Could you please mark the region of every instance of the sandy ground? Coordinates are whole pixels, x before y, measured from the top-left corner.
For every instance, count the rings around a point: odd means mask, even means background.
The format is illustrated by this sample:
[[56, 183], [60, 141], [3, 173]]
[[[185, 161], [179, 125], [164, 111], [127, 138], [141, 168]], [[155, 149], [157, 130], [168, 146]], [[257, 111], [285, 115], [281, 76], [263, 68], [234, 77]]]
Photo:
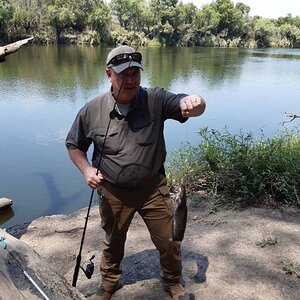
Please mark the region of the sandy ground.
[[[268, 208], [249, 208], [230, 210], [219, 208], [214, 212], [208, 198], [203, 196], [199, 196], [188, 201], [189, 208], [187, 229], [182, 243], [183, 263], [183, 280], [186, 289], [190, 294], [190, 299], [203, 299], [207, 300], [226, 299], [246, 299], [277, 300], [281, 299], [300, 300], [300, 216], [298, 212], [291, 209], [287, 210]], [[86, 213], [86, 208], [72, 215], [63, 215], [44, 217], [27, 224], [25, 232], [16, 227], [9, 229], [10, 233], [19, 237], [47, 260], [71, 283], [82, 234]], [[131, 225], [126, 246], [126, 253], [122, 265], [122, 281], [124, 286], [114, 294], [113, 299], [140, 299], [155, 300], [168, 299], [161, 286], [159, 279], [159, 257], [151, 241], [147, 230], [141, 218], [137, 215]], [[90, 299], [100, 283], [99, 264], [102, 245], [103, 233], [100, 227], [100, 219], [97, 205], [92, 207], [85, 239], [82, 255], [82, 265], [95, 253], [95, 271], [92, 279], [87, 279], [81, 270], [78, 279], [77, 288], [86, 298]]]

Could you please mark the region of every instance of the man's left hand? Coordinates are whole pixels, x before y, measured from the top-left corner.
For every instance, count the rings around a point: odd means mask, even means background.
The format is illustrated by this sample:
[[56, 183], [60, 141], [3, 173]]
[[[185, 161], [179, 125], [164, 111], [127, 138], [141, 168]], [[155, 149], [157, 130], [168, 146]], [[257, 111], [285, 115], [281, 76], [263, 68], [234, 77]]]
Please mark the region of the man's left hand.
[[191, 117], [200, 116], [205, 110], [206, 104], [203, 98], [197, 95], [191, 95], [183, 98], [180, 102], [180, 107], [182, 112], [182, 116], [186, 118]]

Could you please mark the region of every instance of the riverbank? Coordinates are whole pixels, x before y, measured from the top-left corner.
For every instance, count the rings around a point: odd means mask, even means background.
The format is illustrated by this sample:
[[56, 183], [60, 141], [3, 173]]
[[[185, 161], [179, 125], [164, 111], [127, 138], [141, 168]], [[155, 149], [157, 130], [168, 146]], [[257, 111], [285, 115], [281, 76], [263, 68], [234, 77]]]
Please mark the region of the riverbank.
[[[292, 300], [299, 299], [300, 279], [300, 214], [292, 209], [279, 209], [250, 207], [241, 209], [229, 210], [220, 208], [216, 211], [212, 211], [208, 196], [200, 194], [193, 198], [189, 198], [188, 204], [189, 208], [187, 230], [182, 244], [183, 256], [183, 277], [187, 291], [192, 294], [194, 299], [214, 300], [219, 299], [253, 299], [270, 300], [288, 299]], [[86, 212], [85, 208], [73, 214], [49, 216], [43, 217], [23, 226], [10, 227], [7, 231], [29, 245], [71, 283], [76, 259], [78, 253]], [[158, 255], [150, 239], [147, 229], [139, 216], [135, 216], [128, 235], [125, 257], [122, 264], [122, 279], [124, 286], [114, 295], [113, 299], [168, 299], [159, 282], [159, 264]], [[89, 300], [100, 283], [99, 263], [103, 237], [103, 233], [100, 227], [100, 219], [97, 206], [93, 206], [91, 210], [82, 256], [82, 263], [88, 260], [95, 254], [95, 271], [91, 280], [87, 279], [81, 271], [78, 278], [77, 289]]]

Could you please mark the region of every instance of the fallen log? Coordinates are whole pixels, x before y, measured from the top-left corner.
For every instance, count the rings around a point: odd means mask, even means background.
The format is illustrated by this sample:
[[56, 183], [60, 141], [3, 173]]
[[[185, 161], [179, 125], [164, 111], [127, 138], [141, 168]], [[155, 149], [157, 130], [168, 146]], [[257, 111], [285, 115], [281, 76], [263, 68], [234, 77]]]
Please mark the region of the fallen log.
[[5, 46], [0, 47], [0, 63], [4, 62], [6, 56], [11, 54], [17, 51], [22, 45], [27, 44], [30, 40], [34, 39], [34, 37], [30, 37], [30, 38], [23, 39], [13, 43], [9, 44]]

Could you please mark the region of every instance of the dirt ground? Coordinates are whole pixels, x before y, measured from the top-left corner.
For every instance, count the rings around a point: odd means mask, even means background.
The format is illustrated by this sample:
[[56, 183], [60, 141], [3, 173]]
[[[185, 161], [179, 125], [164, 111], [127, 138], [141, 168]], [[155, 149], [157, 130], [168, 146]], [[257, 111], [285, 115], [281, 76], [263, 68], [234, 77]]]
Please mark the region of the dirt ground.
[[[190, 295], [189, 299], [203, 299], [207, 300], [226, 299], [246, 299], [277, 300], [281, 299], [300, 300], [300, 213], [292, 209], [254, 208], [249, 208], [230, 210], [219, 208], [215, 210], [207, 197], [199, 195], [188, 201], [189, 208], [187, 229], [182, 243], [183, 265], [183, 282], [187, 291]], [[28, 244], [56, 268], [71, 283], [82, 234], [86, 213], [86, 208], [72, 215], [63, 215], [44, 217], [27, 224], [25, 232], [17, 227], [9, 228], [9, 232]], [[137, 215], [131, 225], [126, 246], [126, 253], [122, 265], [122, 277], [123, 287], [114, 294], [113, 299], [137, 299], [154, 300], [168, 299], [160, 284], [159, 277], [159, 256], [151, 241], [147, 230], [141, 218]], [[95, 254], [95, 271], [92, 279], [87, 279], [81, 270], [77, 284], [77, 289], [89, 300], [100, 283], [99, 264], [102, 245], [103, 233], [100, 227], [100, 219], [97, 205], [92, 207], [82, 254], [82, 265]]]

